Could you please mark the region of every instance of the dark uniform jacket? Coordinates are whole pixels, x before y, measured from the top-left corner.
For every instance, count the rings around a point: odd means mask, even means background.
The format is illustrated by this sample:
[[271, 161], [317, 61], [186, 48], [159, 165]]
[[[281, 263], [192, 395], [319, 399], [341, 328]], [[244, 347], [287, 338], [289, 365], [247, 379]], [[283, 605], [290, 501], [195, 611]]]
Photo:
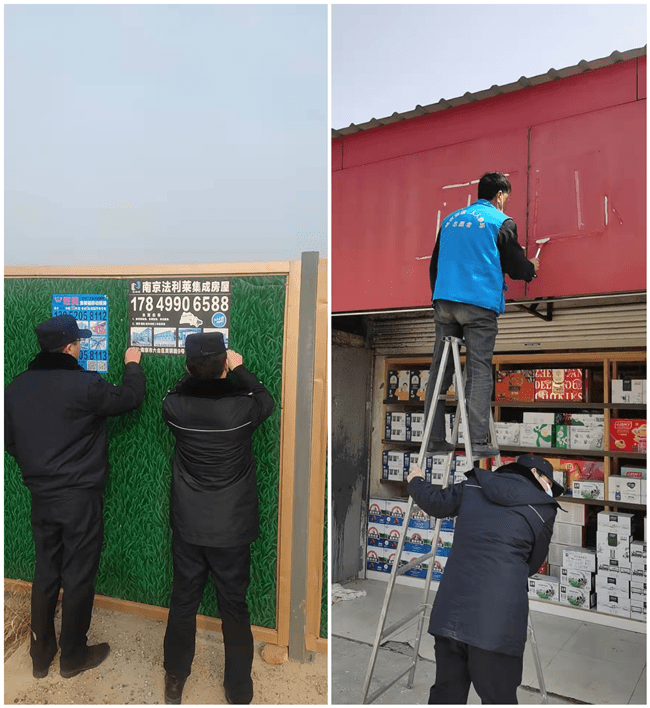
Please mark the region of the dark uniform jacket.
[[103, 379], [97, 372], [86, 372], [72, 355], [59, 353], [39, 353], [29, 365], [28, 370], [16, 377], [5, 390], [5, 443], [7, 451], [16, 458], [26, 485], [34, 495], [44, 495], [77, 489], [103, 489], [107, 480], [108, 462], [106, 439], [106, 417], [123, 413], [137, 408], [145, 396], [145, 377], [139, 363], [131, 362], [125, 366], [121, 386], [114, 386]]
[[515, 464], [502, 466], [502, 473], [475, 468], [467, 474], [467, 481], [442, 489], [436, 488], [419, 477], [409, 482], [408, 491], [419, 507], [432, 516], [443, 518], [457, 516], [453, 543], [431, 614], [429, 633], [448, 637], [485, 650], [518, 656], [523, 655], [527, 632], [528, 596], [527, 578], [536, 573], [547, 555], [558, 503], [528, 479], [507, 469], [520, 466]]
[[240, 365], [225, 378], [212, 380], [199, 380], [187, 375], [166, 397], [163, 404], [163, 417], [177, 440], [172, 467], [173, 474], [170, 512], [171, 526], [186, 543], [211, 547], [230, 547], [251, 543], [259, 535], [258, 501], [252, 438], [254, 430], [273, 412], [274, 404], [271, 395], [257, 378]]

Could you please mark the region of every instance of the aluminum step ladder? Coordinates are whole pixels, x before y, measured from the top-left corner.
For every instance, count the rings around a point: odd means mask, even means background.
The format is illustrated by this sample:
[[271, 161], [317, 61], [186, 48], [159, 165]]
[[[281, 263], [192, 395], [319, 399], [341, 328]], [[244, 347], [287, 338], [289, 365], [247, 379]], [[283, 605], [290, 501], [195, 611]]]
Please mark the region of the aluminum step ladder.
[[[363, 690], [363, 705], [372, 703], [408, 673], [407, 687], [412, 689], [419, 656], [419, 650], [427, 609], [432, 607], [428, 597], [442, 519], [436, 519], [430, 551], [400, 567], [407, 529], [413, 512], [414, 502], [409, 498], [399, 542], [386, 590]], [[429, 411], [426, 421], [418, 459], [419, 465], [422, 469], [437, 403], [445, 398], [441, 391], [443, 377], [451, 348], [453, 356], [457, 402], [451, 441], [457, 445], [459, 425], [462, 426], [467, 465], [472, 465], [474, 460], [471, 447], [465, 396], [466, 375], [462, 370], [460, 360], [460, 347], [465, 343], [457, 337], [443, 336], [444, 347]], [[377, 689], [369, 695], [370, 687], [380, 646], [391, 636], [415, 618], [419, 618], [410, 666], [389, 683]], [[432, 559], [428, 568], [420, 605], [385, 629], [388, 611], [397, 577], [428, 559]], [[543, 703], [549, 703], [542, 672], [542, 668], [534, 633], [531, 616], [529, 611], [528, 630]], [[444, 453], [446, 459], [442, 479], [442, 489], [448, 486], [452, 462], [455, 452]], [[495, 447], [496, 439], [493, 418], [490, 413], [489, 425], [490, 439]], [[501, 466], [501, 456], [496, 455], [497, 464]]]

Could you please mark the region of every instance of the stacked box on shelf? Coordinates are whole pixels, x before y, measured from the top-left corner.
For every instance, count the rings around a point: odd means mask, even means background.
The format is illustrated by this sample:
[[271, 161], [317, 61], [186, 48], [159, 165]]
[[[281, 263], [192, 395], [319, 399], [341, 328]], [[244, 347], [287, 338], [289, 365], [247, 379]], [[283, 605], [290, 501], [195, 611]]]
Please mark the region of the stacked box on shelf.
[[646, 381], [641, 379], [615, 379], [611, 381], [611, 403], [619, 403], [642, 404], [646, 403]]
[[632, 576], [632, 565], [630, 553], [634, 523], [634, 514], [602, 511], [597, 514], [597, 561], [598, 569], [596, 579], [597, 611], [625, 617], [631, 617], [630, 587]]
[[409, 463], [410, 459], [409, 454], [401, 450], [384, 450], [382, 454], [382, 479], [394, 481], [404, 481], [408, 474]]
[[421, 443], [423, 439], [425, 423], [425, 417], [423, 413], [406, 413], [405, 422], [406, 442], [414, 442]]
[[429, 369], [416, 369], [410, 371], [411, 379], [409, 400], [412, 401], [424, 403], [429, 377]]
[[586, 379], [585, 372], [580, 369], [535, 369], [534, 388], [536, 401], [556, 400], [573, 401], [583, 401], [585, 397], [584, 392]]
[[497, 371], [495, 381], [495, 401], [533, 401], [535, 398], [535, 377], [534, 370], [515, 370], [513, 371]]
[[385, 437], [387, 440], [404, 442], [406, 441], [406, 413], [387, 412], [385, 418]]
[[388, 383], [386, 400], [390, 402], [405, 402], [410, 400], [411, 371], [408, 369], [390, 369], [388, 372]]
[[646, 543], [639, 541], [632, 541], [630, 546], [631, 570], [632, 570], [630, 584], [630, 609], [632, 618], [646, 621], [647, 583], [647, 574], [646, 565], [647, 561], [646, 552]]
[[647, 420], [643, 419], [619, 419], [613, 418], [610, 422], [610, 450], [614, 451], [623, 452], [645, 453], [647, 449]]
[[618, 501], [635, 504], [642, 504], [646, 503], [646, 480], [641, 478], [616, 475], [610, 475], [608, 482], [608, 499], [614, 501]]

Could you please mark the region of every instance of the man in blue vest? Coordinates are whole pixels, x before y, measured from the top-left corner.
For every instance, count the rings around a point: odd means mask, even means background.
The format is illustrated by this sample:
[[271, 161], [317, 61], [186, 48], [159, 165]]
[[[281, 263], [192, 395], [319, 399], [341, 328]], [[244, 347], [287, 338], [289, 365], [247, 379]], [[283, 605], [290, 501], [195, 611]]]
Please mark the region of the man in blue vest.
[[[442, 355], [444, 336], [453, 336], [465, 339], [467, 384], [465, 389], [472, 450], [475, 459], [497, 455], [498, 450], [487, 443], [492, 386], [492, 357], [498, 328], [497, 318], [505, 309], [505, 274], [516, 280], [532, 281], [540, 262], [535, 258], [528, 260], [518, 242], [516, 223], [503, 212], [510, 196], [511, 184], [503, 173], [487, 173], [481, 177], [478, 186], [478, 200], [469, 206], [455, 211], [444, 219], [437, 237], [430, 264], [430, 281], [435, 312], [435, 342], [425, 402], [425, 416], [428, 412]], [[455, 447], [445, 440], [444, 402], [437, 402], [427, 452], [438, 454], [452, 451]], [[453, 372], [453, 360], [449, 357], [442, 383], [442, 392], [450, 388]]]

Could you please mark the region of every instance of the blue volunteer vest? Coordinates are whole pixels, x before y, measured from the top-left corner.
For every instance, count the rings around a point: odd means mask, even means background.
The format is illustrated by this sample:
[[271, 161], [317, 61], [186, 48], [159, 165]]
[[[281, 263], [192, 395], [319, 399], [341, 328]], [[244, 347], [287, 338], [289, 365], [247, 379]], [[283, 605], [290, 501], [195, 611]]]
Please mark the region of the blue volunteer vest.
[[437, 277], [432, 300], [441, 299], [470, 304], [492, 310], [499, 315], [505, 310], [505, 283], [497, 243], [497, 236], [503, 222], [510, 217], [501, 212], [487, 200], [481, 199], [469, 206], [454, 212], [444, 219], [441, 227]]

